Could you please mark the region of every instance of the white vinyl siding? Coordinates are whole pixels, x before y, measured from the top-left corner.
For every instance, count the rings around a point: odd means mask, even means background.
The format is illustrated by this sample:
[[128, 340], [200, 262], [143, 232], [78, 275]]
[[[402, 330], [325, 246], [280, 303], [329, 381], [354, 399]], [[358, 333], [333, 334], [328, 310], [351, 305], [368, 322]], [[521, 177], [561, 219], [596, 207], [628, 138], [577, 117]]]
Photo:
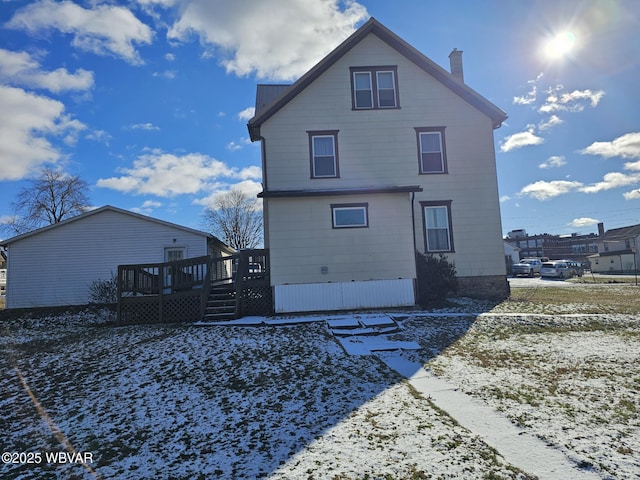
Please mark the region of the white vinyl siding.
[[414, 306], [415, 302], [413, 279], [392, 279], [388, 280], [378, 280], [347, 282], [286, 285], [275, 285], [274, 290], [275, 313], [298, 312], [329, 311], [345, 309], [354, 310], [367, 308], [400, 307]]
[[9, 253], [7, 291], [7, 308], [20, 308], [88, 304], [89, 285], [94, 281], [110, 279], [120, 264], [159, 263], [164, 261], [165, 249], [183, 249], [186, 259], [207, 255], [207, 234], [171, 226], [138, 216], [111, 210], [106, 210], [55, 227], [9, 244]]
[[397, 194], [387, 194], [348, 196], [351, 201], [368, 205], [368, 228], [333, 228], [331, 206], [344, 201], [345, 197], [335, 196], [308, 198], [281, 198], [269, 199], [269, 223], [271, 274], [271, 285], [288, 284], [362, 281], [406, 278], [415, 279], [415, 265], [409, 193]]
[[[425, 191], [416, 192], [414, 206], [415, 244], [419, 251], [425, 251], [422, 201], [451, 199], [455, 206], [452, 218], [455, 252], [447, 252], [448, 259], [455, 261], [459, 276], [506, 274], [502, 237], [494, 145], [494, 131], [491, 119], [374, 35], [370, 35], [352, 49], [261, 127], [261, 134], [265, 139], [265, 177], [269, 191], [360, 188], [364, 186], [421, 185]], [[353, 107], [353, 67], [359, 65], [397, 65], [396, 86], [399, 102], [397, 108], [360, 110]], [[312, 179], [310, 173], [307, 131], [339, 130], [339, 178]], [[436, 128], [446, 126], [444, 141], [447, 174], [420, 174], [417, 127]], [[292, 244], [294, 238], [304, 237], [299, 241], [317, 243], [306, 234], [307, 224], [286, 230], [292, 241], [283, 238], [279, 230], [290, 209], [293, 214], [302, 205], [297, 198], [288, 200], [290, 205], [280, 210], [280, 199], [267, 199], [265, 203], [267, 240], [269, 247], [274, 247], [276, 241]], [[365, 198], [369, 203], [370, 229], [343, 229], [340, 233], [366, 233], [374, 230], [374, 206], [370, 198]], [[331, 218], [327, 204], [323, 204], [315, 219], [328, 223], [327, 228], [331, 231]], [[286, 271], [298, 271], [296, 263], [310, 257], [297, 254], [287, 262]], [[315, 278], [316, 272], [301, 266], [295, 280], [303, 283], [303, 277]], [[379, 244], [379, 252], [394, 251], [397, 247], [391, 241]], [[360, 200], [343, 197], [328, 203], [346, 203]], [[395, 224], [386, 218], [382, 220], [389, 230]], [[404, 197], [405, 208], [411, 213], [410, 201]], [[273, 216], [271, 204], [279, 205]], [[413, 241], [407, 248], [413, 253]], [[313, 228], [314, 235], [324, 236]], [[311, 248], [308, 255], [315, 256]]]

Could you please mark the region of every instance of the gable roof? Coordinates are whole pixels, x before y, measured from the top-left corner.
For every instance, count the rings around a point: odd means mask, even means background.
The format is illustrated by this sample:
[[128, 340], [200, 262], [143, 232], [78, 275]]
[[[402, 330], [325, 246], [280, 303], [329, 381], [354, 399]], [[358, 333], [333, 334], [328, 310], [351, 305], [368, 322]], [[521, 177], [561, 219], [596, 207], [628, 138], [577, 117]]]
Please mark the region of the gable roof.
[[[256, 99], [256, 114], [247, 124], [252, 142], [260, 139], [260, 128], [262, 124], [277, 112], [361, 41], [370, 34], [375, 35], [470, 104], [492, 119], [494, 128], [498, 128], [507, 117], [506, 113], [427, 57], [372, 17], [367, 22], [294, 83], [282, 91], [267, 105], [263, 107]], [[265, 89], [266, 85], [259, 85], [257, 95], [263, 102], [268, 99], [268, 95], [274, 95], [276, 89]]]
[[636, 225], [607, 230], [604, 234], [600, 236], [599, 241], [612, 241], [629, 239], [640, 236], [640, 224]]
[[211, 234], [154, 218], [108, 205], [86, 212], [54, 224], [49, 225], [11, 238], [0, 242], [0, 246], [6, 246], [29, 237], [34, 236], [52, 229], [58, 228], [70, 223], [78, 221], [101, 213], [107, 211], [115, 212], [133, 217], [142, 220], [166, 226], [209, 238], [212, 238]]

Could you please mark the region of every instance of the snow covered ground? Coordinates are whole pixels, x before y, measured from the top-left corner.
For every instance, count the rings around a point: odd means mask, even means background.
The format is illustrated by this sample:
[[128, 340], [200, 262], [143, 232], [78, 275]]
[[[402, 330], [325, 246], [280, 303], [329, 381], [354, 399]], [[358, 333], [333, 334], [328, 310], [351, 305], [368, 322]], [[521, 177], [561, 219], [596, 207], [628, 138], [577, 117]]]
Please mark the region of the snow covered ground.
[[[419, 391], [384, 363], [380, 355], [348, 355], [327, 324], [328, 319], [335, 325], [355, 319], [365, 329], [371, 317], [357, 314], [328, 317], [280, 318], [258, 326], [163, 325], [112, 327], [110, 313], [85, 313], [38, 319], [23, 318], [0, 323], [0, 424], [3, 452], [31, 453], [63, 451], [56, 428], [76, 451], [91, 453], [89, 465], [11, 462], [0, 465], [0, 479], [93, 478], [116, 479], [157, 478], [194, 479], [200, 478], [345, 479], [359, 478], [531, 479], [535, 476], [508, 463], [497, 451], [447, 413], [447, 409]], [[640, 318], [629, 313], [629, 303], [640, 302], [631, 284], [590, 287], [589, 299], [571, 304], [516, 301], [496, 305], [456, 298], [457, 305], [437, 312], [382, 312], [394, 318], [400, 330], [393, 332], [386, 326], [384, 340], [412, 347], [401, 355], [449, 381], [477, 400], [498, 409], [521, 428], [542, 439], [576, 465], [602, 479], [640, 479]], [[604, 291], [621, 290], [625, 305], [596, 308]]]

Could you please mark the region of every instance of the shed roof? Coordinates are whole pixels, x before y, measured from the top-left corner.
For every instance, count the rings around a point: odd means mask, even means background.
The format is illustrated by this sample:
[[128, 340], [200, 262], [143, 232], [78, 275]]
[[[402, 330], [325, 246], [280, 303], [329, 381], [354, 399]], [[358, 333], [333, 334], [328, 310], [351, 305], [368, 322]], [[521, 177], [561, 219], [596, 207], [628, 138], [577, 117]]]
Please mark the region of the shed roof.
[[108, 205], [105, 206], [86, 212], [54, 224], [49, 225], [8, 239], [1, 242], [0, 246], [6, 246], [19, 241], [45, 232], [53, 229], [62, 227], [67, 224], [79, 221], [91, 216], [97, 215], [106, 211], [111, 211], [127, 215], [141, 220], [155, 223], [209, 238], [215, 238], [211, 234], [172, 223]]
[[[248, 123], [248, 128], [252, 142], [260, 139], [260, 126], [272, 116], [367, 36], [372, 33], [379, 38], [469, 103], [492, 119], [494, 128], [498, 128], [507, 117], [505, 112], [438, 65], [372, 17], [361, 27], [294, 83], [288, 87], [281, 85], [274, 85], [267, 89], [265, 85], [258, 85], [255, 116]], [[270, 99], [271, 103], [265, 103]]]

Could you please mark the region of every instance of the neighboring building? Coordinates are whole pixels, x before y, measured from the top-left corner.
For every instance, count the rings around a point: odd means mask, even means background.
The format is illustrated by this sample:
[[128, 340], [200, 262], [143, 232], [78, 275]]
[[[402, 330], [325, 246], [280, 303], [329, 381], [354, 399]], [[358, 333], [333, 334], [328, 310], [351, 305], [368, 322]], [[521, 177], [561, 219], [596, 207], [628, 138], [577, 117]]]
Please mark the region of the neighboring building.
[[509, 231], [505, 240], [511, 245], [520, 249], [519, 258], [529, 258], [567, 259], [587, 263], [589, 254], [598, 253], [598, 235], [594, 234], [580, 235], [576, 233], [568, 235], [556, 235], [547, 233], [534, 235], [528, 235], [524, 229], [520, 229]]
[[6, 292], [6, 254], [3, 249], [0, 252], [0, 295], [4, 295]]
[[507, 272], [511, 272], [512, 265], [518, 263], [520, 259], [519, 253], [520, 249], [506, 241], [503, 242], [504, 249], [506, 270]]
[[271, 284], [274, 288], [276, 312], [325, 310], [415, 305], [416, 251], [443, 254], [455, 262], [462, 294], [503, 298], [508, 294], [500, 218], [493, 131], [505, 120], [507, 114], [464, 84], [460, 51], [454, 50], [450, 55], [452, 74], [444, 70], [372, 18], [293, 85], [258, 85], [255, 116], [247, 124], [252, 141], [262, 141], [262, 156], [265, 244], [270, 253]]
[[0, 245], [8, 248], [6, 307], [11, 308], [41, 307], [85, 304], [89, 302], [89, 286], [93, 281], [110, 279], [117, 271], [117, 265], [153, 263], [211, 255], [229, 248], [209, 234], [110, 206], [100, 208], [4, 241]]
[[598, 247], [599, 253], [589, 256], [592, 272], [599, 273], [632, 273], [637, 272], [639, 268], [637, 255], [640, 250], [640, 225], [618, 228], [604, 231], [604, 226], [601, 222], [598, 226], [600, 234], [598, 241]]

